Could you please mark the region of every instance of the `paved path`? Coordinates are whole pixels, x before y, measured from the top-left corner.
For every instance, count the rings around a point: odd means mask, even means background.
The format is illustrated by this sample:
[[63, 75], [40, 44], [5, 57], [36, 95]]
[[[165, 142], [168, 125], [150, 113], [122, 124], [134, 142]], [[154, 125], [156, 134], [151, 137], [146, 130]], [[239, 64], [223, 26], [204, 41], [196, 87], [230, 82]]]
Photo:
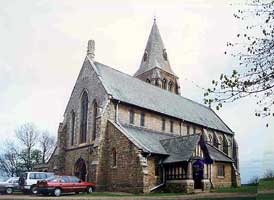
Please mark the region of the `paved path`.
[[201, 193], [197, 194], [186, 195], [170, 196], [119, 196], [88, 196], [83, 196], [69, 195], [65, 195], [60, 197], [44, 196], [22, 195], [0, 195], [0, 199], [13, 200], [35, 200], [39, 199], [44, 200], [62, 200], [66, 199], [71, 200], [107, 200], [111, 199], [128, 200], [148, 200], [146, 199], [159, 200], [170, 199], [174, 200], [178, 199], [187, 200], [192, 200], [204, 198], [220, 198], [231, 197], [229, 198], [238, 197], [256, 197], [256, 193]]

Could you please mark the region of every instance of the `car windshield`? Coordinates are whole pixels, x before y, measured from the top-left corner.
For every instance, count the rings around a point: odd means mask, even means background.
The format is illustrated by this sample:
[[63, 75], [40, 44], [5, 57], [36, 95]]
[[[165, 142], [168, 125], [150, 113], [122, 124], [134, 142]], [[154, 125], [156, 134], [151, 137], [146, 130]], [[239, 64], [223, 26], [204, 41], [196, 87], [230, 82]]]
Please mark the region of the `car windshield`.
[[0, 177], [0, 182], [5, 182], [11, 178], [8, 177]]
[[71, 176], [70, 178], [73, 183], [77, 183], [80, 182], [80, 179], [74, 176]]
[[48, 182], [58, 182], [59, 177], [57, 176], [52, 176], [48, 178], [45, 180]]

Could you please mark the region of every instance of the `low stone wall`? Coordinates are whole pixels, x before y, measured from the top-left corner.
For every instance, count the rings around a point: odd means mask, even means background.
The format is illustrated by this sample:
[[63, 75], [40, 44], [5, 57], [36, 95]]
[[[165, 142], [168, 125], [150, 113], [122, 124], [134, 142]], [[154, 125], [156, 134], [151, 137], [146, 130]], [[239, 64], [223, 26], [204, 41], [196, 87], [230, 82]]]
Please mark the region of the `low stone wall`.
[[180, 192], [193, 193], [194, 191], [194, 181], [192, 180], [169, 180], [166, 182], [166, 186], [165, 191], [168, 192]]

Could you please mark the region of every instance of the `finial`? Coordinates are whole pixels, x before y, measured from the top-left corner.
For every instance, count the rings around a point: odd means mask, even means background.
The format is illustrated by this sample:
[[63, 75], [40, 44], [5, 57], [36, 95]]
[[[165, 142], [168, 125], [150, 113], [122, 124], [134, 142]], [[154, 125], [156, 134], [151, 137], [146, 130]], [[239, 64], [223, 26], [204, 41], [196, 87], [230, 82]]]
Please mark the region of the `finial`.
[[155, 24], [156, 22], [156, 12], [155, 9], [153, 13], [154, 13], [153, 16], [153, 20]]

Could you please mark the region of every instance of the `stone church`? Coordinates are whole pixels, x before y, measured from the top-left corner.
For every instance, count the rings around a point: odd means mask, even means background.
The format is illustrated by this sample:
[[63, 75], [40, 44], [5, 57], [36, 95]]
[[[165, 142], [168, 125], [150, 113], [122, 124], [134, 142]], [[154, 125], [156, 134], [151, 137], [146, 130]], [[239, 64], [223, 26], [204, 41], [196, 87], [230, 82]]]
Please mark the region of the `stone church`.
[[84, 180], [95, 182], [97, 191], [120, 191], [136, 193], [148, 193], [156, 190], [190, 192], [199, 189], [205, 191], [211, 188], [234, 186], [240, 186], [238, 147], [234, 137], [234, 133], [212, 109], [180, 95], [179, 77], [173, 71], [157, 25], [156, 20], [154, 21], [139, 68], [133, 76], [127, 74], [105, 65], [95, 60], [95, 44], [93, 40], [89, 40], [87, 54], [65, 110], [63, 122], [59, 124], [57, 146], [52, 156], [44, 169], [52, 170], [60, 174], [75, 175]]

